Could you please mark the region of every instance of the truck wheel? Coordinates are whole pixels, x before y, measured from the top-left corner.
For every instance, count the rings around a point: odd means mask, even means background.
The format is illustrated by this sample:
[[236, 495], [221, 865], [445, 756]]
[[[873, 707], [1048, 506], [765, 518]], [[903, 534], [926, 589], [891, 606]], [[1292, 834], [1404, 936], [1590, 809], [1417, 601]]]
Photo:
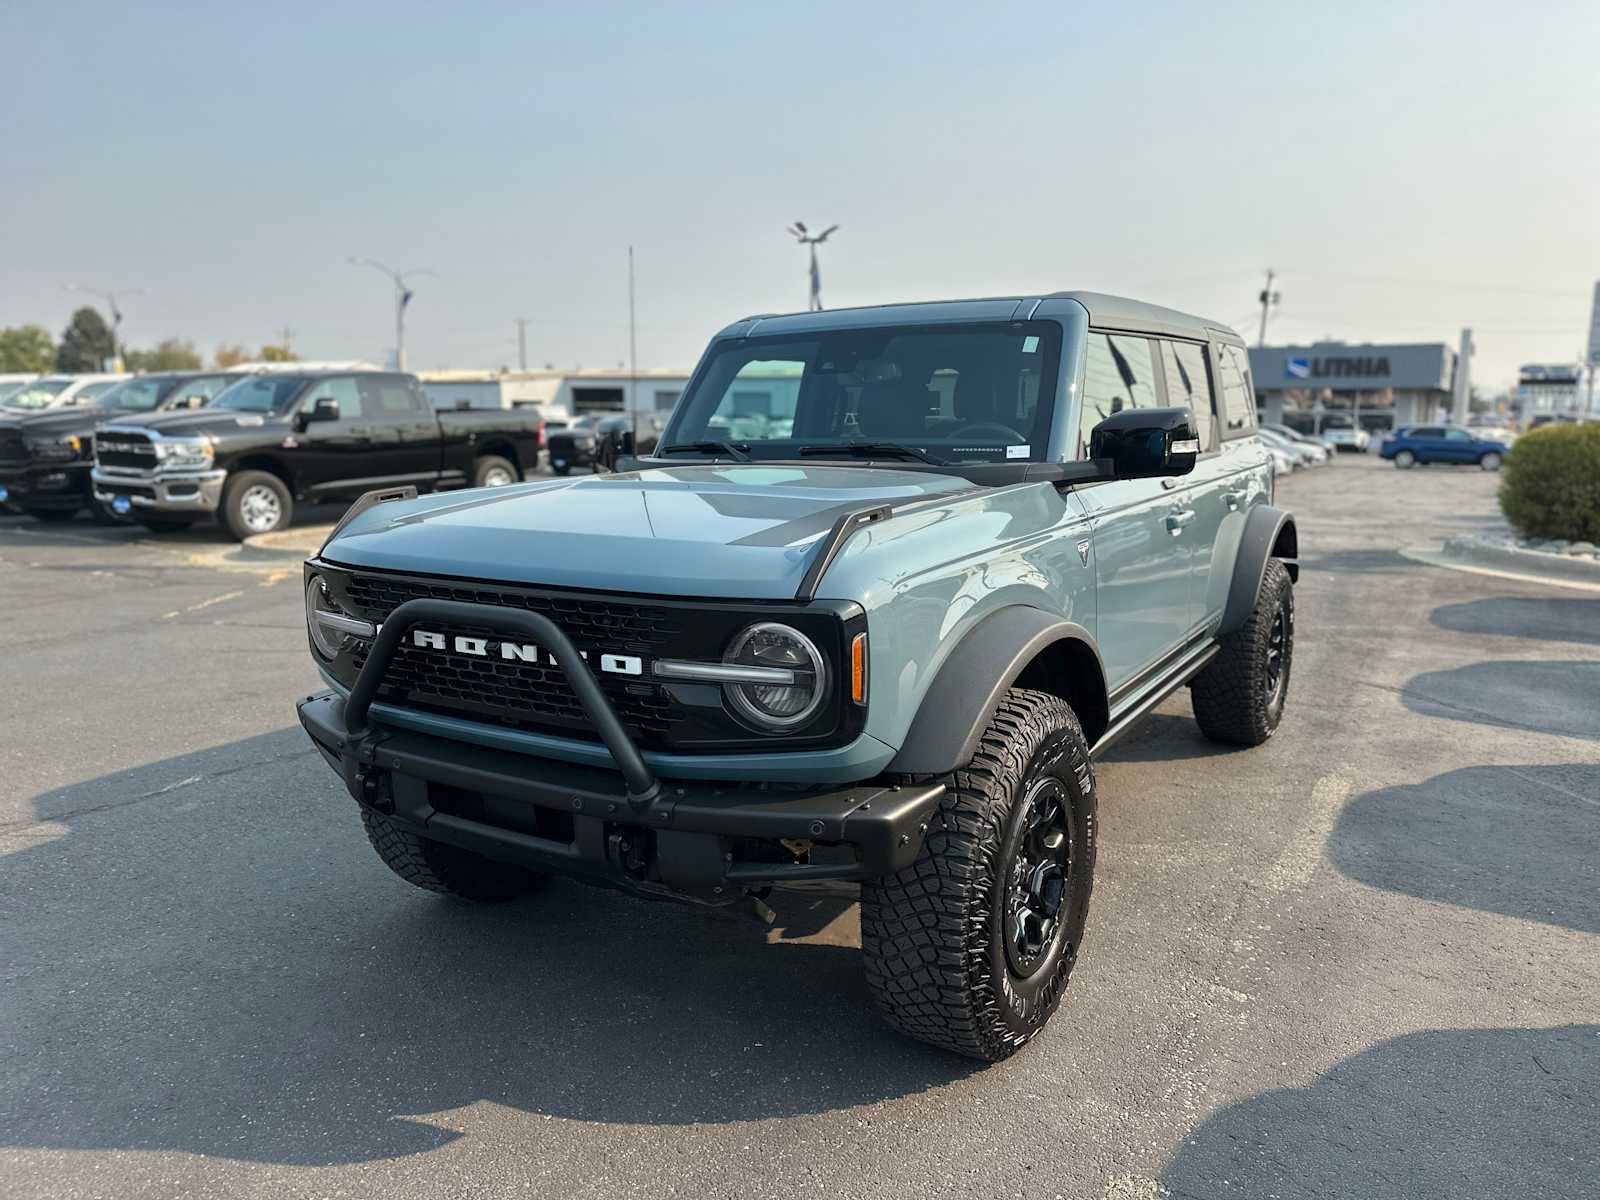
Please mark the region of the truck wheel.
[[514, 465], [503, 457], [492, 455], [483, 455], [476, 460], [473, 486], [478, 487], [502, 486], [518, 482], [519, 476]]
[[1394, 463], [1397, 468], [1404, 469], [1408, 469], [1415, 465], [1417, 460], [1415, 454], [1409, 450], [1399, 450], [1394, 457]]
[[991, 1063], [1008, 1057], [1038, 1033], [1058, 1006], [1076, 959], [1087, 917], [1096, 853], [1096, 793], [1086, 740], [1070, 706], [1048, 693], [1010, 688], [987, 728], [970, 763], [944, 777], [947, 788], [915, 863], [893, 875], [863, 882], [860, 909], [865, 975], [875, 1003], [889, 1024], [910, 1036]]
[[1290, 679], [1294, 632], [1293, 587], [1286, 568], [1279, 559], [1269, 559], [1254, 610], [1240, 629], [1222, 638], [1220, 651], [1190, 685], [1193, 712], [1203, 734], [1213, 741], [1255, 747], [1270, 738], [1281, 720]]
[[401, 878], [419, 888], [472, 901], [493, 902], [511, 899], [535, 887], [544, 877], [534, 872], [419, 836], [405, 829], [383, 814], [363, 808], [361, 814], [368, 839], [386, 865]]
[[230, 475], [224, 488], [219, 515], [223, 527], [235, 540], [242, 541], [251, 536], [273, 532], [289, 527], [293, 512], [293, 500], [282, 481], [268, 472], [249, 470]]

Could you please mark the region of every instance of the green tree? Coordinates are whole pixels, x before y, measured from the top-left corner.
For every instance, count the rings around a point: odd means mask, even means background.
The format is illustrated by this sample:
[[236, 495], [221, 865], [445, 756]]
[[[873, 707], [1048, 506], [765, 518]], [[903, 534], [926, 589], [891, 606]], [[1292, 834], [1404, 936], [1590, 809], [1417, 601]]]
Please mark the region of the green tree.
[[73, 313], [56, 353], [55, 367], [57, 371], [75, 373], [90, 373], [102, 371], [115, 354], [112, 331], [96, 309], [84, 306]]
[[298, 355], [286, 345], [268, 344], [262, 347], [259, 356], [259, 361], [266, 362], [292, 362], [299, 361]]
[[214, 365], [219, 368], [228, 368], [249, 361], [250, 356], [243, 346], [222, 344], [218, 346], [214, 356]]
[[192, 343], [175, 338], [163, 339], [153, 350], [130, 350], [125, 353], [125, 365], [129, 371], [153, 371], [192, 370], [201, 368], [204, 362]]
[[32, 324], [0, 330], [0, 372], [42, 373], [50, 371], [55, 359], [56, 350], [53, 340], [47, 330], [41, 326]]

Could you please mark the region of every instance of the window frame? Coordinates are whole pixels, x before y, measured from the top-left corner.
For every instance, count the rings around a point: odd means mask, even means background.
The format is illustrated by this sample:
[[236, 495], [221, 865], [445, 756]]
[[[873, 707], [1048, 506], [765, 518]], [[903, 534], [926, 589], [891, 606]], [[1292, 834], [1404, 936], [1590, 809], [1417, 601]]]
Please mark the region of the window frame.
[[[1214, 385], [1215, 389], [1214, 408], [1217, 418], [1219, 447], [1226, 442], [1255, 436], [1260, 427], [1253, 381], [1249, 369], [1248, 354], [1244, 347], [1212, 337], [1207, 341], [1213, 358]], [[1232, 349], [1243, 357], [1239, 366], [1240, 376], [1248, 406], [1249, 421], [1239, 430], [1229, 430], [1223, 405], [1222, 364], [1223, 351]]]
[[1203, 445], [1199, 458], [1204, 458], [1220, 453], [1223, 440], [1221, 436], [1223, 423], [1218, 412], [1219, 389], [1217, 385], [1217, 374], [1210, 351], [1211, 343], [1207, 340], [1169, 336], [1158, 338], [1163, 347], [1163, 370], [1160, 377], [1165, 406], [1175, 407], [1167, 386], [1165, 367], [1166, 347], [1180, 345], [1193, 346], [1199, 351], [1202, 369], [1205, 373], [1209, 404], [1211, 437], [1209, 446]]

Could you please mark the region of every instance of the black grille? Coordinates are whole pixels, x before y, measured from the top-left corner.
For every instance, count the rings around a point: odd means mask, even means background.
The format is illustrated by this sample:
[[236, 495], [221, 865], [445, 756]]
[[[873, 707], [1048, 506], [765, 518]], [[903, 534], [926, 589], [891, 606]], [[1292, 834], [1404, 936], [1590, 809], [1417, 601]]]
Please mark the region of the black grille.
[[[377, 699], [415, 709], [464, 716], [512, 728], [599, 740], [560, 667], [550, 662], [508, 661], [497, 657], [500, 635], [485, 627], [449, 626], [428, 622], [427, 629], [446, 635], [448, 645], [458, 636], [486, 638], [490, 655], [482, 657], [402, 645], [386, 674]], [[602, 652], [656, 658], [680, 629], [671, 610], [634, 602], [363, 575], [348, 576], [343, 603], [363, 617], [382, 623], [399, 603], [423, 597], [524, 609], [549, 616], [595, 664]], [[595, 674], [623, 723], [643, 746], [663, 746], [671, 726], [686, 715], [652, 682], [596, 670]], [[358, 670], [365, 662], [365, 645], [354, 650], [352, 665]]]
[[154, 450], [147, 436], [143, 434], [108, 431], [98, 435], [95, 448], [97, 465], [142, 469], [152, 469], [157, 465]]
[[21, 432], [14, 430], [0, 430], [0, 464], [19, 464], [28, 462], [29, 456]]

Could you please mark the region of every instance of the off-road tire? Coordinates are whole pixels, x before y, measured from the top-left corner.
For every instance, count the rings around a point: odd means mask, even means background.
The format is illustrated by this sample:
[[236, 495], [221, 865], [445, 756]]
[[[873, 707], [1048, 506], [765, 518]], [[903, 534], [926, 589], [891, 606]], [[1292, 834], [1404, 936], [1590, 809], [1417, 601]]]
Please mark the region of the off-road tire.
[[[941, 778], [948, 788], [933, 814], [918, 858], [903, 871], [863, 883], [860, 910], [865, 976], [875, 1004], [888, 1023], [905, 1034], [966, 1056], [993, 1062], [1011, 1056], [1042, 1029], [1059, 1004], [1077, 956], [1088, 912], [1096, 848], [1096, 791], [1086, 740], [1072, 708], [1054, 695], [1012, 687], [988, 725], [969, 764]], [[1069, 854], [1057, 931], [1028, 975], [1013, 971], [1006, 944], [1007, 910], [1017, 856], [1026, 839], [1030, 818], [1046, 790], [1061, 802]]]
[[[520, 476], [514, 464], [503, 457], [495, 455], [483, 455], [476, 460], [474, 467], [474, 487], [501, 486], [517, 482]], [[503, 474], [504, 478], [497, 483], [491, 481], [498, 478]]]
[[[1259, 746], [1271, 737], [1278, 725], [1285, 707], [1292, 666], [1294, 623], [1293, 585], [1285, 565], [1274, 557], [1267, 562], [1256, 604], [1243, 627], [1221, 639], [1221, 650], [1190, 685], [1193, 712], [1203, 734], [1212, 741], [1244, 746]], [[1281, 610], [1283, 619], [1279, 673], [1275, 678], [1271, 668], [1275, 627]]]
[[[222, 527], [234, 539], [242, 542], [248, 537], [275, 532], [288, 528], [293, 518], [293, 499], [287, 487], [277, 476], [265, 471], [248, 470], [229, 474], [224, 486], [217, 514]], [[256, 527], [247, 520], [244, 509], [245, 500], [257, 489], [264, 489], [276, 498], [278, 516], [271, 526]]]
[[545, 878], [537, 873], [416, 835], [384, 815], [364, 807], [361, 813], [368, 840], [386, 865], [401, 878], [419, 888], [473, 902], [497, 902], [512, 899], [534, 888]]
[[194, 522], [194, 518], [182, 517], [167, 517], [151, 515], [141, 515], [135, 517], [136, 522], [149, 531], [157, 534], [178, 532], [188, 529]]

